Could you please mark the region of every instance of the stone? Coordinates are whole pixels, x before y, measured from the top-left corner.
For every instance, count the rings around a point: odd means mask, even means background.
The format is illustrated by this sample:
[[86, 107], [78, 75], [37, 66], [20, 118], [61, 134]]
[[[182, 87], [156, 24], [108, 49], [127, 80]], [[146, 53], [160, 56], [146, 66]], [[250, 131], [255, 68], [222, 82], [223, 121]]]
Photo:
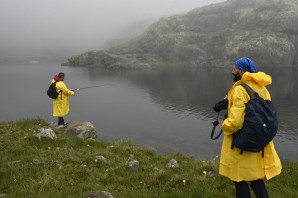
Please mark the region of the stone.
[[87, 197], [90, 198], [114, 198], [111, 193], [104, 191], [94, 191], [86, 193]]
[[139, 168], [139, 162], [137, 160], [133, 160], [129, 162], [129, 168], [134, 171], [137, 171]]
[[97, 133], [95, 128], [93, 124], [89, 122], [79, 122], [72, 124], [68, 125], [68, 127], [63, 128], [64, 132], [67, 134], [76, 136], [83, 139], [96, 139], [97, 137]]
[[44, 138], [54, 140], [58, 139], [57, 138], [57, 136], [54, 131], [50, 128], [40, 128], [32, 135], [35, 137], [40, 138], [38, 139]]
[[176, 159], [172, 159], [168, 162], [167, 167], [167, 168], [172, 169], [180, 167], [179, 166], [179, 165]]
[[105, 163], [107, 161], [105, 157], [103, 156], [96, 156], [95, 159], [96, 157], [96, 162], [101, 161], [99, 162], [104, 162]]

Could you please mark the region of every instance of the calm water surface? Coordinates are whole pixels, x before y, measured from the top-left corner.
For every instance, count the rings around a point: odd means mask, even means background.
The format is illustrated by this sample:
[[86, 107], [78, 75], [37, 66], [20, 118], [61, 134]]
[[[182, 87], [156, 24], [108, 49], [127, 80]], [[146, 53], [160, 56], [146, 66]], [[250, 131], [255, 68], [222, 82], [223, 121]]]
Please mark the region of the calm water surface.
[[[61, 71], [66, 73], [65, 81], [70, 89], [99, 85], [105, 85], [101, 87], [86, 89], [78, 91], [76, 96], [70, 98], [70, 114], [64, 118], [69, 121], [89, 121], [95, 125], [99, 138], [112, 141], [125, 140], [131, 140], [144, 147], [155, 147], [160, 153], [179, 152], [201, 159], [212, 159], [220, 154], [222, 137], [215, 141], [210, 140], [210, 133], [216, 116], [211, 107], [224, 97], [233, 83], [231, 73], [231, 68], [224, 68], [170, 69], [140, 70], [106, 70], [82, 68], [62, 67], [57, 64], [44, 63], [34, 64], [20, 64], [0, 65], [0, 84], [1, 88], [0, 109], [0, 121], [5, 121], [40, 117], [49, 122], [56, 122], [56, 118], [52, 118], [52, 101], [46, 96], [46, 91], [53, 76]], [[296, 101], [297, 95], [297, 72], [289, 69], [277, 70], [263, 69], [273, 77], [273, 83], [269, 88], [272, 98], [278, 112], [280, 130], [275, 140], [275, 145], [281, 158], [298, 160], [297, 150], [298, 140], [298, 106]]]

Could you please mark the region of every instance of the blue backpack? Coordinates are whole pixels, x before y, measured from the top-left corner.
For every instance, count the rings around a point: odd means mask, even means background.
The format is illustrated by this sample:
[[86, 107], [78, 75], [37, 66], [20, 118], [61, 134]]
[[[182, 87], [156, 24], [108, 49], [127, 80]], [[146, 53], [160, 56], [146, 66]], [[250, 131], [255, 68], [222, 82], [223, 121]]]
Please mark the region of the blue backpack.
[[234, 146], [235, 146], [241, 149], [241, 155], [243, 151], [258, 152], [262, 150], [262, 156], [264, 156], [264, 147], [273, 139], [277, 132], [278, 128], [277, 114], [272, 102], [269, 100], [265, 100], [262, 98], [247, 85], [245, 84], [239, 84], [244, 87], [251, 99], [247, 102], [245, 112], [244, 123], [242, 128], [233, 134], [232, 150]]

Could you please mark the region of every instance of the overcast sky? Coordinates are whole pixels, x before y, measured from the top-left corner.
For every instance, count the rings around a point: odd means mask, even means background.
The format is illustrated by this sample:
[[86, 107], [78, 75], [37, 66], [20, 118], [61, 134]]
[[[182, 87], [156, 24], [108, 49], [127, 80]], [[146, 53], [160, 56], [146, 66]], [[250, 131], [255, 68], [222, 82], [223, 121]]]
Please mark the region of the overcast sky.
[[135, 22], [150, 19], [157, 19], [163, 16], [185, 13], [195, 8], [210, 4], [225, 1], [223, 0], [0, 0], [0, 44], [2, 49], [19, 48], [21, 49], [45, 47], [43, 48], [68, 47], [78, 46], [83, 49], [92, 48], [96, 48], [108, 39], [113, 38], [124, 28]]

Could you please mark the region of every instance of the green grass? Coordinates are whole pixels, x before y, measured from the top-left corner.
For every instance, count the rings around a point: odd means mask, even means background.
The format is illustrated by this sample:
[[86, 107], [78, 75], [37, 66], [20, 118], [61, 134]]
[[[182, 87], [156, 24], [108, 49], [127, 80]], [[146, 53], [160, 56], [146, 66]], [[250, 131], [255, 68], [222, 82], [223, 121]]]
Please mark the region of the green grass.
[[[230, 180], [218, 175], [218, 160], [203, 161], [177, 153], [161, 155], [151, 148], [141, 148], [129, 141], [115, 142], [108, 142], [100, 140], [86, 140], [60, 135], [56, 141], [35, 138], [31, 135], [40, 127], [48, 127], [47, 123], [39, 119], [0, 123], [0, 195], [5, 194], [9, 197], [87, 197], [87, 192], [102, 191], [107, 191], [117, 198], [184, 198], [192, 198], [234, 197], [234, 185]], [[298, 163], [284, 160], [282, 174], [266, 183], [270, 196], [278, 198], [283, 197], [298, 197], [297, 191], [298, 187]], [[128, 166], [129, 158], [132, 153], [139, 162], [140, 166], [138, 171], [130, 170]], [[179, 167], [175, 169], [168, 169], [166, 165], [172, 157], [178, 161]], [[107, 162], [101, 162], [94, 159], [99, 155], [106, 157]], [[209, 170], [213, 174], [208, 174]]]

